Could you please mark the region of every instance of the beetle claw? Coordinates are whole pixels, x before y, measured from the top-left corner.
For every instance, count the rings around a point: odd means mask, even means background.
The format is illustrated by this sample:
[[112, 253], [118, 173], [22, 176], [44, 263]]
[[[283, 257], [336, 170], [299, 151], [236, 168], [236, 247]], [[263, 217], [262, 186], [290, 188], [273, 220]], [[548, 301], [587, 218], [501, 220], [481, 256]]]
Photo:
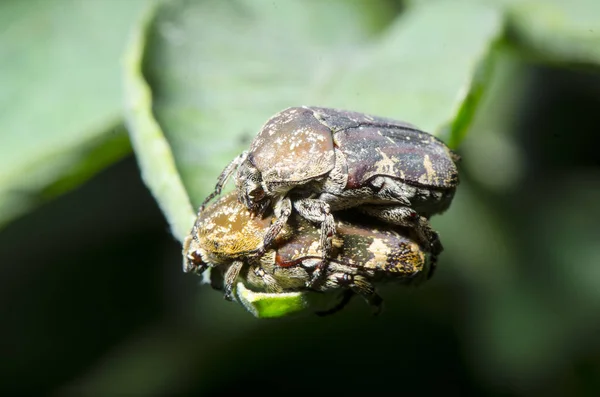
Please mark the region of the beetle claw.
[[226, 289], [226, 292], [224, 294], [224, 299], [228, 301], [233, 301], [233, 294], [231, 290], [232, 289]]
[[325, 263], [323, 262], [319, 262], [316, 266], [310, 278], [306, 283], [307, 288], [312, 288], [320, 282], [322, 278], [324, 269], [325, 269]]

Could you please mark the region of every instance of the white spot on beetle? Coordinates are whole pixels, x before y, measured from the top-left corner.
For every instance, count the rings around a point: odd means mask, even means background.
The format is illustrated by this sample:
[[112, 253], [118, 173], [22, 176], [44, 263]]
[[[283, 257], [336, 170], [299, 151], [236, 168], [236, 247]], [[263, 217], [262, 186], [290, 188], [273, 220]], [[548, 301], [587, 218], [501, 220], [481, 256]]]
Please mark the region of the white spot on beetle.
[[308, 248], [308, 252], [307, 255], [320, 255], [321, 253], [321, 249], [320, 244], [318, 241], [314, 241]]
[[368, 252], [374, 256], [365, 263], [365, 268], [375, 269], [381, 266], [386, 263], [387, 259], [391, 252], [391, 248], [382, 239], [378, 238], [374, 238], [373, 241], [368, 248]]
[[374, 164], [376, 168], [378, 174], [390, 174], [394, 172], [394, 164], [399, 161], [397, 159], [393, 159], [388, 156], [377, 147], [378, 154], [383, 158]]
[[[424, 156], [423, 165], [425, 169], [426, 173], [426, 174], [419, 178], [420, 180], [423, 184], [423, 182], [428, 183], [433, 183], [436, 178], [436, 173], [433, 167], [433, 163], [432, 163], [430, 158], [427, 154]], [[423, 179], [425, 181], [421, 181]]]

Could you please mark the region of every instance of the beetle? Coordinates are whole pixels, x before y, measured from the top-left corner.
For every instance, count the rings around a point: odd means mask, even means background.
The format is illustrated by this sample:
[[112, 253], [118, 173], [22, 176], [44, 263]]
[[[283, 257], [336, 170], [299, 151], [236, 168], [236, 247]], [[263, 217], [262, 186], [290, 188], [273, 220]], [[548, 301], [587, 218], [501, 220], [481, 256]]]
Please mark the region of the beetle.
[[313, 291], [328, 292], [341, 289], [347, 291], [341, 303], [342, 307], [354, 293], [360, 295], [379, 311], [382, 301], [373, 284], [392, 280], [403, 283], [412, 283], [429, 278], [436, 261], [435, 255], [422, 248], [412, 237], [413, 230], [379, 222], [359, 220], [350, 213], [341, 213], [336, 222], [337, 233], [333, 240], [331, 257], [326, 258], [329, 264], [323, 275], [323, 282], [310, 288], [305, 285], [321, 261], [320, 229], [297, 214], [291, 217], [275, 240], [271, 248], [260, 258], [250, 254], [261, 244], [264, 236], [273, 220], [273, 216], [256, 217], [243, 205], [236, 200], [235, 193], [230, 193], [199, 214], [197, 221], [185, 242], [183, 251], [185, 272], [203, 273], [207, 268], [211, 268], [211, 285], [218, 290], [222, 282], [225, 293], [225, 298], [231, 300], [233, 286], [239, 277], [250, 287], [267, 292]]
[[434, 253], [439, 254], [442, 249], [437, 233], [432, 230], [428, 220], [430, 216], [441, 213], [449, 208], [459, 181], [456, 163], [460, 158], [440, 140], [408, 123], [361, 113], [329, 108], [304, 106], [288, 108], [276, 114], [265, 123], [247, 151], [243, 152], [227, 165], [219, 177], [214, 190], [202, 204], [201, 209], [213, 198], [221, 193], [223, 187], [234, 173], [239, 200], [254, 213], [262, 216], [270, 209], [274, 209], [276, 220], [265, 234], [263, 244], [254, 254], [261, 256], [281, 231], [294, 209], [307, 220], [321, 224], [322, 261], [307, 284], [311, 286], [319, 279], [330, 251], [332, 238], [335, 233], [335, 222], [332, 212], [351, 208], [388, 223], [415, 229], [420, 243], [428, 244]]

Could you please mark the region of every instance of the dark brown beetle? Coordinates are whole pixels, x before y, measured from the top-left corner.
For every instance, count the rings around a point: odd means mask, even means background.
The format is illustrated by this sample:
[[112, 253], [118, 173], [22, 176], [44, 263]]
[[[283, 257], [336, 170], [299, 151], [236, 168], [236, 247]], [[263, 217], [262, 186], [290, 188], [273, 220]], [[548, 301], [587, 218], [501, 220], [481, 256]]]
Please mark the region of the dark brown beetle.
[[331, 239], [335, 232], [335, 222], [331, 212], [352, 208], [389, 223], [415, 229], [421, 243], [427, 243], [436, 256], [442, 249], [437, 233], [431, 229], [428, 219], [431, 215], [442, 213], [449, 207], [458, 184], [458, 173], [455, 163], [460, 158], [440, 140], [408, 123], [354, 112], [318, 107], [293, 107], [282, 111], [267, 121], [252, 143], [250, 149], [234, 159], [220, 175], [214, 191], [205, 201], [202, 207], [220, 192], [230, 176], [237, 170], [236, 183], [239, 200], [253, 212], [262, 215], [271, 207], [275, 211], [276, 220], [265, 235], [263, 245], [257, 252], [259, 256], [268, 248], [289, 218], [293, 208], [305, 219], [321, 224], [322, 264], [317, 268], [309, 285], [319, 278], [331, 247]]
[[336, 221], [337, 232], [333, 240], [331, 256], [327, 258], [329, 264], [324, 271], [323, 282], [309, 289], [306, 284], [321, 261], [320, 230], [311, 223], [297, 215], [292, 216], [268, 251], [260, 258], [250, 254], [259, 247], [272, 219], [271, 215], [262, 219], [253, 216], [247, 208], [236, 200], [235, 193], [231, 193], [200, 213], [192, 232], [184, 244], [184, 271], [200, 273], [211, 267], [211, 285], [218, 290], [224, 287], [226, 299], [231, 299], [233, 287], [238, 279], [254, 290], [276, 293], [295, 291], [310, 291], [329, 292], [339, 290], [345, 291], [341, 304], [336, 306], [333, 311], [340, 309], [353, 294], [359, 294], [379, 311], [382, 300], [375, 290], [375, 284], [392, 281], [408, 284], [424, 280], [430, 277], [435, 258], [411, 239], [410, 234], [414, 231], [379, 222], [360, 222], [344, 213]]

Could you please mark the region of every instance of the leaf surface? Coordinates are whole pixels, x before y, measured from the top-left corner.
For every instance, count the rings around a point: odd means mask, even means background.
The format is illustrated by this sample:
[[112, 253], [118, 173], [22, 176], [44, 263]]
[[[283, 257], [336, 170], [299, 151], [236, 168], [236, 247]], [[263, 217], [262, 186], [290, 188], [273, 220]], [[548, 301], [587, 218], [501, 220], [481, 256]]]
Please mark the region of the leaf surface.
[[0, 135], [0, 226], [47, 198], [63, 192], [79, 184], [104, 167], [129, 153], [130, 147], [122, 125], [122, 101], [119, 60], [130, 28], [145, 0], [111, 1], [64, 0], [40, 0], [20, 1], [0, 1]]

